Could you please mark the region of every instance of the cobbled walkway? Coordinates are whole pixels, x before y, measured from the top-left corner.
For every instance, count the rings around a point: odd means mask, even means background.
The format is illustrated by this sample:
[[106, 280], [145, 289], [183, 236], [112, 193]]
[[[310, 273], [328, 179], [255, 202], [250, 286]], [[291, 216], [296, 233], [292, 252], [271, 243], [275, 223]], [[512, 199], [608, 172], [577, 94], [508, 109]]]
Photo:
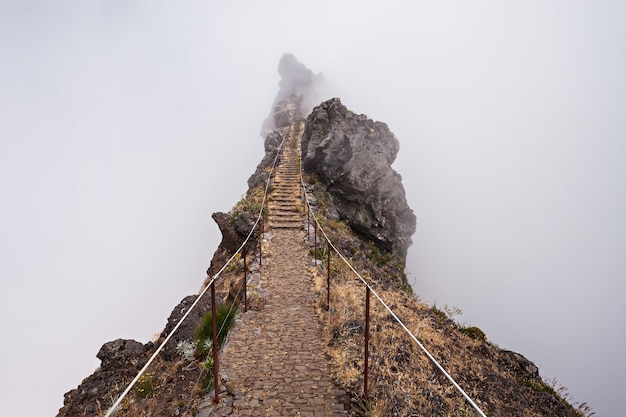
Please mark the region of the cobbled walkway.
[[[269, 266], [262, 266], [259, 285], [263, 286], [264, 300], [259, 310], [240, 311], [236, 325], [232, 330], [220, 356], [219, 373], [224, 380], [226, 389], [222, 391], [223, 399], [217, 407], [211, 405], [209, 396], [200, 406], [196, 416], [291, 416], [314, 417], [348, 415], [347, 408], [351, 399], [345, 392], [336, 388], [330, 379], [319, 320], [315, 310], [316, 296], [314, 290], [314, 269], [305, 240], [304, 219], [299, 215], [299, 221], [277, 217], [270, 233], [266, 233], [263, 255], [264, 263], [267, 259]], [[277, 184], [299, 181], [299, 177], [293, 178], [294, 163], [292, 158], [285, 158], [277, 172]], [[270, 219], [277, 210], [285, 211], [285, 205], [298, 205], [297, 182], [292, 202], [284, 202], [284, 187], [277, 187], [275, 192], [279, 197], [269, 207]], [[295, 140], [296, 135], [301, 133], [301, 129], [290, 129], [291, 140], [286, 143], [285, 155], [297, 155], [299, 141]], [[256, 285], [253, 279], [249, 285]]]
[[263, 271], [267, 276], [266, 280], [267, 300], [262, 310], [243, 313], [241, 320], [223, 351], [222, 372], [228, 377], [227, 387], [234, 395], [231, 415], [250, 416], [324, 416], [345, 415], [343, 402], [347, 402], [343, 391], [335, 389], [330, 378], [317, 316], [314, 307], [313, 279], [307, 251], [302, 242], [305, 233], [295, 230], [277, 230], [272, 235], [270, 266], [267, 271]]

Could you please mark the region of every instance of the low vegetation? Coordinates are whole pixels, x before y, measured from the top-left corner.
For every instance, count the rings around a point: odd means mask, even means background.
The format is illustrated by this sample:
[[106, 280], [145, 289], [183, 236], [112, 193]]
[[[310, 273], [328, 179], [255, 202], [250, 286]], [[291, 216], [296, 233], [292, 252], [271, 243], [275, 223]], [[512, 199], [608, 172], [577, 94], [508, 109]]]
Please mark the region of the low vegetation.
[[[224, 305], [216, 306], [216, 322], [217, 342], [218, 348], [221, 347], [229, 331], [234, 326], [237, 309], [236, 303], [230, 306]], [[200, 324], [196, 331], [195, 340], [195, 345], [201, 356], [205, 356], [211, 353], [213, 333], [213, 319], [212, 312], [210, 311], [204, 315]]]
[[[486, 334], [478, 327], [458, 324], [454, 319], [462, 314], [461, 309], [445, 306], [441, 308], [423, 304], [413, 293], [404, 273], [404, 259], [391, 252], [386, 252], [353, 232], [346, 223], [328, 218], [332, 211], [332, 202], [315, 179], [309, 179], [317, 204], [315, 208], [320, 224], [332, 242], [410, 330], [489, 417], [515, 415], [525, 409], [523, 416], [593, 416], [592, 412], [585, 403], [575, 408], [547, 385], [522, 356], [503, 350], [488, 342]], [[321, 320], [333, 377], [337, 384], [352, 394], [357, 414], [365, 416], [478, 416], [477, 412], [436, 368], [385, 308], [373, 296], [371, 300], [370, 323], [369, 390], [367, 401], [363, 393], [365, 318], [365, 288], [362, 282], [336, 255], [331, 253], [331, 271], [330, 304], [326, 304], [326, 270], [329, 259], [325, 243], [321, 243], [317, 252], [321, 265], [317, 268], [315, 284], [319, 294], [318, 313]]]
[[152, 374], [146, 373], [140, 377], [135, 386], [135, 392], [137, 396], [142, 399], [148, 398], [152, 396], [155, 389], [155, 382]]

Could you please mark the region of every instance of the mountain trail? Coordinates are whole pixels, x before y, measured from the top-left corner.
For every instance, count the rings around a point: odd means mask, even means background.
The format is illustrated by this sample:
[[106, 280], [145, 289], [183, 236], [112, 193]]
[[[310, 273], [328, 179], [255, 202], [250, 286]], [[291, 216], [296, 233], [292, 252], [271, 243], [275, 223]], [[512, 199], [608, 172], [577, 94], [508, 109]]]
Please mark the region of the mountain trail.
[[[336, 388], [330, 377], [318, 315], [315, 310], [316, 296], [314, 290], [314, 268], [308, 252], [300, 199], [299, 172], [299, 137], [302, 133], [302, 124], [290, 129], [274, 181], [269, 205], [268, 224], [271, 233], [264, 233], [269, 252], [264, 249], [263, 258], [270, 264], [261, 269], [261, 278], [264, 295], [262, 306], [257, 310], [242, 311], [221, 354], [219, 374], [226, 380], [227, 396], [215, 407], [211, 405], [212, 396], [208, 396], [200, 407], [197, 416], [306, 416], [313, 417], [347, 415], [346, 407], [350, 400], [345, 391]], [[254, 279], [248, 286], [254, 288]]]

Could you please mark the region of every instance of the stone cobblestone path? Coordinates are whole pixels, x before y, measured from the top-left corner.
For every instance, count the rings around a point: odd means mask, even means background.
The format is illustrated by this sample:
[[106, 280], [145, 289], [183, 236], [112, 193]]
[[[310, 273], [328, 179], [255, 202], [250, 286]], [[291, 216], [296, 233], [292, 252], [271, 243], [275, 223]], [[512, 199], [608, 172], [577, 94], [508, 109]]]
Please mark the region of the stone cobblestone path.
[[268, 214], [270, 233], [266, 233], [269, 253], [264, 249], [263, 260], [267, 259], [269, 265], [261, 268], [264, 297], [263, 306], [257, 311], [240, 312], [236, 325], [231, 332], [221, 354], [219, 373], [225, 380], [224, 398], [218, 407], [208, 407], [208, 399], [200, 406], [198, 416], [293, 416], [312, 417], [348, 415], [346, 409], [349, 399], [345, 392], [336, 388], [330, 379], [318, 317], [315, 310], [316, 297], [314, 290], [312, 262], [305, 240], [304, 221], [299, 199], [299, 178], [297, 160], [301, 128], [292, 128], [276, 175]]

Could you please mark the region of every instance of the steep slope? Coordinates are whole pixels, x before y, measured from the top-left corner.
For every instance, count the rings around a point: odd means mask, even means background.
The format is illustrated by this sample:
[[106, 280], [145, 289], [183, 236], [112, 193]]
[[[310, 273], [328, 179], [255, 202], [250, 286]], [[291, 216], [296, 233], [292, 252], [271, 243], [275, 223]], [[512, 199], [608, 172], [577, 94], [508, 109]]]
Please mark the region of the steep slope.
[[[306, 171], [313, 205], [321, 225], [333, 245], [364, 278], [408, 328], [485, 413], [490, 416], [581, 416], [581, 412], [575, 409], [541, 378], [537, 366], [519, 354], [502, 349], [490, 343], [480, 328], [460, 326], [451, 319], [454, 311], [444, 311], [421, 303], [407, 282], [404, 273], [406, 247], [415, 228], [415, 218], [406, 203], [399, 176], [389, 168], [397, 151], [397, 142], [386, 126], [350, 112], [338, 99], [332, 99], [315, 108], [308, 118], [303, 139], [303, 166]], [[361, 401], [362, 407], [369, 413], [379, 412], [383, 415], [411, 416], [416, 415], [449, 416], [479, 415], [435, 366], [382, 304], [374, 301], [372, 305], [369, 378], [370, 391], [368, 400], [363, 399], [365, 286], [345, 263], [332, 254], [330, 266], [332, 276], [329, 306], [321, 296], [319, 313], [325, 328], [327, 351], [331, 359], [331, 368], [337, 383]], [[318, 280], [320, 290], [324, 289], [325, 268], [320, 268]]]

